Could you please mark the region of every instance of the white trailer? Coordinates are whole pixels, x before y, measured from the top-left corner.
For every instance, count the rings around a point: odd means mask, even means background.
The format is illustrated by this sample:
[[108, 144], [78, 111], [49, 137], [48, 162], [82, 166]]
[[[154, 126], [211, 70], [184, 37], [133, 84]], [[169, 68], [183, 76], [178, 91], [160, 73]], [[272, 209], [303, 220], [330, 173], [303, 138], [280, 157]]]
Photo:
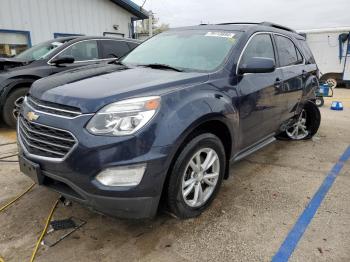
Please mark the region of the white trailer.
[[312, 52], [313, 53], [321, 74], [321, 81], [327, 82], [332, 88], [340, 84], [346, 84], [348, 87], [350, 83], [350, 33], [350, 27], [338, 27], [336, 28], [315, 29], [309, 30], [298, 30], [298, 32], [304, 35], [309, 46]]

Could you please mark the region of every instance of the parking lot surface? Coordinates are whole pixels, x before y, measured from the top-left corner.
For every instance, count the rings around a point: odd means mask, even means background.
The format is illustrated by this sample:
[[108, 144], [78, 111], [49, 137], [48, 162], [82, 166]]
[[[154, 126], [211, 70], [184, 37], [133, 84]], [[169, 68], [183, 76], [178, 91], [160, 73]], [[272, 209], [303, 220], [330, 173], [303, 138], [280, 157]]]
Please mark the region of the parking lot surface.
[[[312, 140], [296, 142], [278, 141], [232, 166], [230, 178], [224, 182], [218, 196], [209, 209], [199, 218], [187, 220], [177, 220], [162, 212], [153, 221], [142, 221], [122, 220], [94, 213], [77, 204], [67, 207], [59, 205], [54, 215], [54, 220], [74, 216], [87, 221], [86, 225], [55, 246], [50, 248], [41, 246], [35, 261], [270, 261], [281, 245], [298, 218], [312, 198], [329, 172], [350, 143], [350, 89], [336, 89], [334, 98], [326, 99], [325, 105], [321, 108], [322, 120], [320, 130]], [[350, 160], [344, 166], [301, 239], [289, 261], [350, 261]], [[29, 261], [34, 246], [50, 210], [58, 195], [42, 187], [37, 186], [11, 207], [0, 213], [0, 254], [6, 261]], [[20, 173], [17, 163], [0, 163], [0, 207], [32, 184], [31, 180]], [[16, 141], [14, 131], [0, 128], [0, 144]], [[8, 155], [16, 152], [15, 144], [0, 147], [0, 157]], [[341, 100], [345, 106], [344, 111], [331, 111], [329, 106], [333, 100]]]

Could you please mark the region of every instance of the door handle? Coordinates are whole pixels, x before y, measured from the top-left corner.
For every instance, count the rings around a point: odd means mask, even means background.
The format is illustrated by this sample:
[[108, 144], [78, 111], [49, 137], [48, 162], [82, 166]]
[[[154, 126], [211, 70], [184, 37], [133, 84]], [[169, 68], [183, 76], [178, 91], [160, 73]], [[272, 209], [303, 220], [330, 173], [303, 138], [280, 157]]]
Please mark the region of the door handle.
[[278, 78], [275, 80], [274, 86], [276, 89], [280, 89], [283, 81]]
[[302, 78], [306, 78], [307, 77], [307, 73], [309, 73], [305, 70], [302, 70]]

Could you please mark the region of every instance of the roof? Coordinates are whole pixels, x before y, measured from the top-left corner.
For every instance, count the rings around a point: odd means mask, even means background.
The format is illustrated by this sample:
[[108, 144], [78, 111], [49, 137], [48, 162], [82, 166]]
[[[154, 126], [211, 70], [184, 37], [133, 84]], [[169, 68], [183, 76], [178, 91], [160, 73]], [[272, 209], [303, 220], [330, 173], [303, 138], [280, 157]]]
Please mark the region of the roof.
[[323, 33], [340, 32], [350, 32], [350, 27], [348, 26], [346, 27], [337, 27], [327, 28], [313, 29], [297, 30], [300, 33]]
[[305, 38], [292, 29], [276, 24], [268, 22], [257, 23], [245, 22], [239, 23], [232, 23], [210, 24], [203, 24], [195, 26], [184, 27], [180, 28], [174, 28], [170, 30], [196, 30], [200, 29], [209, 30], [227, 30], [247, 32], [253, 32], [265, 31], [270, 32], [281, 33], [292, 36], [298, 39], [303, 39]]
[[138, 18], [141, 19], [148, 19], [149, 17], [149, 15], [146, 10], [145, 10], [141, 7], [130, 0], [111, 0], [111, 1], [120, 6], [134, 15]]
[[108, 39], [113, 40], [126, 41], [130, 42], [141, 43], [141, 41], [134, 39], [130, 38], [126, 38], [120, 37], [119, 38], [115, 37], [97, 36], [72, 36], [74, 37], [70, 37], [56, 38], [57, 39], [66, 39], [64, 38], [71, 40], [69, 41], [74, 40], [80, 41], [82, 40], [99, 39]]

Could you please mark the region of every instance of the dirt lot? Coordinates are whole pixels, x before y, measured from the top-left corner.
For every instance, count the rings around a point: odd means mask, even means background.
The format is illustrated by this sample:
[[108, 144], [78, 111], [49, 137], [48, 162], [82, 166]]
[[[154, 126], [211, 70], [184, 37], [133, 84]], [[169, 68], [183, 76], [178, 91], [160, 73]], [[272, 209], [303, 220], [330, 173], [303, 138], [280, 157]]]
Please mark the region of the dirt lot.
[[[336, 98], [344, 102], [345, 110], [340, 112], [329, 110], [331, 99], [327, 99], [322, 111], [322, 124], [318, 133], [311, 141], [291, 142], [276, 142], [232, 166], [230, 179], [225, 181], [217, 198], [208, 211], [198, 218], [184, 221], [177, 220], [165, 214], [160, 214], [154, 221], [129, 221], [112, 218], [93, 213], [77, 204], [70, 207], [59, 206], [53, 218], [57, 219], [73, 216], [81, 218], [88, 222], [85, 226], [52, 248], [46, 248], [41, 246], [36, 261], [269, 261], [279, 248], [290, 230], [333, 166], [350, 143], [350, 89], [336, 89]], [[335, 181], [289, 261], [350, 261], [350, 161], [348, 161]], [[44, 225], [45, 219], [58, 195], [44, 188], [37, 186], [13, 206], [0, 214], [0, 255], [7, 261], [28, 261], [36, 241]], [[20, 173], [16, 163], [0, 163], [0, 207], [30, 185], [31, 181]], [[0, 144], [16, 140], [14, 132], [1, 128], [0, 133]], [[16, 151], [14, 144], [0, 147], [0, 157]]]

